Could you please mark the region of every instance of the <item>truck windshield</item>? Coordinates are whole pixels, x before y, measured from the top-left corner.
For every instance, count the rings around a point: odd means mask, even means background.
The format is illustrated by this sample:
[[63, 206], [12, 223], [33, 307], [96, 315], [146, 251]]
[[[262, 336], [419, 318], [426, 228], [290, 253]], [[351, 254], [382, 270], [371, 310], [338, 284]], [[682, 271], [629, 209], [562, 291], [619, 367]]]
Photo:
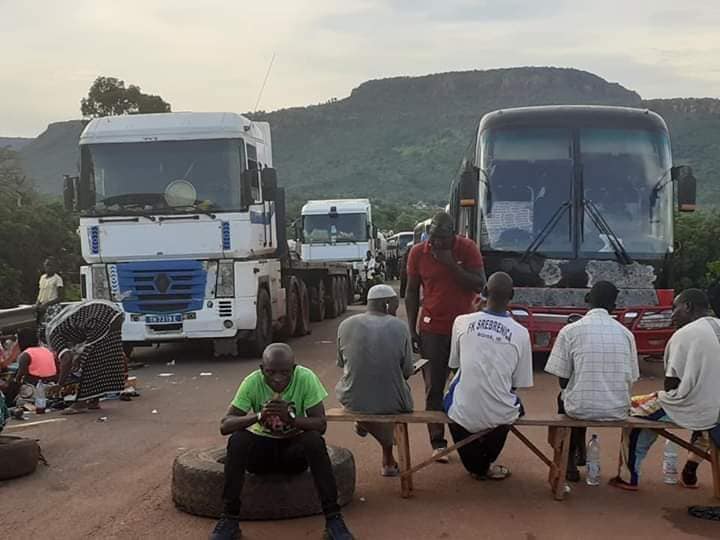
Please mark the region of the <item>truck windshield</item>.
[[482, 163], [485, 182], [484, 191], [482, 244], [492, 250], [524, 252], [539, 235], [546, 236], [537, 251], [543, 254], [562, 257], [571, 255], [572, 243], [570, 233], [570, 212], [562, 206], [570, 201], [573, 178], [572, 143], [571, 131], [567, 129], [543, 128], [514, 128], [496, 130], [483, 134], [481, 141], [483, 158]]
[[[583, 199], [586, 205], [595, 205], [627, 252], [635, 257], [651, 257], [666, 253], [672, 248], [672, 190], [669, 178], [671, 162], [669, 141], [665, 133], [630, 129], [580, 129], [580, 147], [583, 176]], [[596, 258], [613, 258], [614, 254], [609, 240], [586, 215], [583, 224], [581, 255]]]
[[[94, 184], [96, 195], [95, 213], [109, 213], [126, 210], [147, 211], [160, 211], [187, 210], [195, 207], [207, 210], [236, 210], [241, 208], [240, 191], [240, 175], [243, 167], [240, 141], [226, 140], [190, 140], [135, 143], [114, 143], [89, 145], [89, 151], [85, 154], [88, 161], [83, 168]], [[183, 181], [185, 201], [182, 205], [168, 200], [166, 188], [179, 180]]]
[[331, 215], [327, 214], [313, 215], [307, 215], [303, 216], [303, 234], [305, 243], [356, 242], [364, 242], [368, 240], [367, 219], [366, 214], [356, 213], [358, 214], [339, 214]]

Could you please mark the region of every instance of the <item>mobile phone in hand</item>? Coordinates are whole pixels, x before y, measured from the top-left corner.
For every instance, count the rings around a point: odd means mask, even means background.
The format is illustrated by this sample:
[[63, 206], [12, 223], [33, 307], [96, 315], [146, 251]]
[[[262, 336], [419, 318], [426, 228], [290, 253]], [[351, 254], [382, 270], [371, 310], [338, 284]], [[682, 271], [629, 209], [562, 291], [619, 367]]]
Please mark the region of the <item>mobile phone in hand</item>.
[[429, 363], [429, 359], [423, 358], [421, 358], [414, 362], [414, 372], [415, 374], [419, 372], [425, 365]]

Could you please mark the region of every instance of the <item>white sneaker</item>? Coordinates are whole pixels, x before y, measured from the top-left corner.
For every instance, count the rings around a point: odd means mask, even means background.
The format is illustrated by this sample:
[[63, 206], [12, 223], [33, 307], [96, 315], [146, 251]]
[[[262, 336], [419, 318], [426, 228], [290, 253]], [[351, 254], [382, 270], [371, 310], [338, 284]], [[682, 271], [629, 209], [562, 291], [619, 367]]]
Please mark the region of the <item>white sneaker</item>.
[[[449, 456], [447, 455], [442, 456], [442, 457], [435, 459], [436, 462], [445, 464], [449, 463]], [[434, 457], [438, 455], [447, 450], [447, 448], [443, 447], [442, 448], [438, 448], [433, 450], [432, 456]]]

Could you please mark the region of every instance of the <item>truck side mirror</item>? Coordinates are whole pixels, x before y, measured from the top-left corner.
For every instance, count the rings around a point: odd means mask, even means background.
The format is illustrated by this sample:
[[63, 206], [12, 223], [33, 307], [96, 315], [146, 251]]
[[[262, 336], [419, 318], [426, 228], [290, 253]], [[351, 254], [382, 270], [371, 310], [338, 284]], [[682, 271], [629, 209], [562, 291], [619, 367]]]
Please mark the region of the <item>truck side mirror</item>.
[[76, 195], [75, 197], [76, 183], [77, 177], [73, 177], [69, 175], [64, 175], [63, 180], [63, 191], [64, 207], [66, 211], [71, 212], [75, 211]]
[[275, 201], [277, 197], [277, 174], [275, 168], [264, 168], [261, 173], [263, 199], [266, 201]]
[[78, 211], [90, 209], [95, 203], [94, 185], [93, 184], [88, 176], [81, 176], [76, 179], [76, 206]]
[[693, 212], [696, 208], [696, 179], [691, 168], [687, 166], [672, 167], [671, 174], [672, 179], [677, 182], [678, 210], [681, 212]]
[[252, 191], [253, 180], [256, 173], [256, 170], [246, 170], [242, 172], [240, 179], [240, 186], [241, 206], [244, 210], [254, 203]]

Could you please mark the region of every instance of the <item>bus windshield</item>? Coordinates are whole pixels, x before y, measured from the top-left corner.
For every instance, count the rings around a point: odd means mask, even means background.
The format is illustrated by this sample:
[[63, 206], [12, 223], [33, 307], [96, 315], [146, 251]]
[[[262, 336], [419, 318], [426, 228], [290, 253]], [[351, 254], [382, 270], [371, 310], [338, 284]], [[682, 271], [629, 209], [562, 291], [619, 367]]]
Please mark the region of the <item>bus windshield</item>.
[[[629, 254], [640, 257], [664, 254], [672, 248], [672, 192], [669, 179], [671, 163], [669, 142], [665, 134], [643, 130], [621, 129], [580, 129], [580, 148], [582, 164], [583, 198], [585, 205], [595, 205], [619, 241]], [[581, 255], [596, 258], [612, 257], [613, 251], [606, 233], [605, 235], [585, 213], [581, 246]]]
[[[632, 258], [658, 258], [672, 249], [672, 191], [669, 177], [671, 164], [669, 140], [665, 132], [627, 128], [592, 128], [573, 130], [569, 128], [500, 128], [484, 132], [481, 137], [482, 218], [481, 241], [484, 249], [523, 252], [534, 242], [539, 243], [536, 252], [549, 257], [571, 258], [575, 256], [612, 259], [617, 257], [617, 241]], [[608, 226], [609, 232], [597, 219], [598, 212]]]
[[540, 234], [547, 235], [539, 250], [544, 254], [562, 257], [572, 253], [572, 240], [570, 234], [570, 212], [563, 208], [570, 200], [573, 180], [572, 137], [570, 130], [549, 128], [517, 128], [496, 130], [483, 134], [481, 143], [483, 151], [482, 167], [487, 184], [482, 211], [483, 223], [481, 238], [487, 249], [524, 252]]

